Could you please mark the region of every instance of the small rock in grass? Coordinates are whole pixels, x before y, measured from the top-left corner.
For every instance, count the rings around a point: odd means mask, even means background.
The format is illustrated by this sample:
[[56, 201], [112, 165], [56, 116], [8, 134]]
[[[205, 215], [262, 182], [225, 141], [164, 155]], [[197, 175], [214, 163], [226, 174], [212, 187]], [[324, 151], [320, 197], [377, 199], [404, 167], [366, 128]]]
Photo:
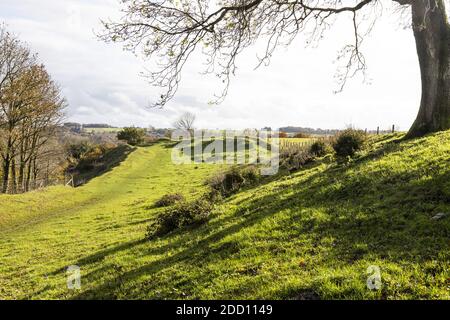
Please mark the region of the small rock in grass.
[[434, 220], [440, 220], [444, 218], [449, 214], [446, 213], [439, 213], [437, 214], [430, 219]]

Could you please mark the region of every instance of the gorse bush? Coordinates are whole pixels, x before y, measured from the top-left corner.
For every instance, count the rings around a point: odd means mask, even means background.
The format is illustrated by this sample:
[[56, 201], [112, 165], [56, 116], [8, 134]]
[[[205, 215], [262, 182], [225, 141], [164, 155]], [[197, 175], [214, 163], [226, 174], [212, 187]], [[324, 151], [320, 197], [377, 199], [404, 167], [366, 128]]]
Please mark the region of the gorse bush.
[[367, 140], [367, 136], [365, 132], [361, 130], [350, 129], [346, 129], [337, 135], [333, 144], [333, 148], [336, 153], [337, 157], [353, 157], [357, 151], [359, 151], [363, 149]]
[[332, 152], [332, 149], [329, 143], [325, 141], [321, 140], [320, 140], [313, 143], [310, 148], [310, 153], [318, 157], [322, 157]]
[[244, 183], [245, 179], [237, 168], [233, 168], [228, 172], [224, 173], [220, 173], [216, 175], [210, 179], [209, 184], [212, 190], [218, 191], [222, 196], [228, 196], [240, 190]]
[[230, 195], [239, 191], [243, 187], [254, 183], [258, 181], [260, 176], [258, 169], [254, 166], [249, 166], [245, 167], [234, 167], [229, 171], [224, 173], [220, 173], [216, 175], [209, 179], [208, 184], [213, 192], [217, 192], [224, 197], [230, 196]]
[[280, 166], [292, 172], [298, 170], [302, 167], [314, 161], [315, 156], [307, 149], [299, 150], [291, 152], [287, 151], [280, 154]]
[[173, 206], [168, 208], [156, 218], [154, 222], [147, 227], [147, 238], [151, 239], [163, 236], [175, 230], [188, 226], [197, 226], [206, 223], [210, 218], [211, 213], [213, 209], [213, 206], [208, 200], [200, 199], [193, 202], [179, 202]]
[[92, 144], [91, 144], [87, 141], [82, 141], [78, 143], [72, 143], [65, 146], [67, 156], [75, 161], [77, 161], [81, 160], [84, 156], [86, 154], [92, 149]]
[[155, 203], [155, 206], [158, 207], [167, 207], [173, 205], [178, 202], [186, 200], [182, 194], [176, 193], [174, 194], [167, 194], [165, 195]]
[[119, 140], [125, 141], [130, 145], [135, 146], [140, 144], [144, 142], [145, 134], [145, 130], [140, 128], [130, 127], [126, 128], [123, 128], [119, 133], [118, 131], [117, 138]]
[[95, 144], [88, 141], [80, 141], [82, 142], [69, 144], [65, 146], [65, 148], [69, 165], [68, 171], [82, 171], [91, 170], [99, 160], [100, 162], [107, 152], [115, 147], [115, 145], [105, 144]]

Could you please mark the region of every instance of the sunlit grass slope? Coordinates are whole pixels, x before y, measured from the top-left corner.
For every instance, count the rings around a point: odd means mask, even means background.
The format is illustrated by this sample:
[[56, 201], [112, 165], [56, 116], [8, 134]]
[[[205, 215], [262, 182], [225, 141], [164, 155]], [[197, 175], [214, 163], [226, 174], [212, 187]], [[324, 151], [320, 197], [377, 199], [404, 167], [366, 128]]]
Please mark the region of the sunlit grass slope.
[[[2, 196], [0, 250], [0, 298], [106, 298], [110, 299], [219, 298], [341, 299], [450, 298], [450, 216], [437, 220], [431, 219], [438, 213], [450, 213], [450, 131], [411, 141], [399, 141], [399, 136], [384, 136], [366, 154], [344, 166], [324, 159], [300, 171], [243, 191], [228, 199], [215, 210], [209, 224], [193, 229], [183, 229], [151, 241], [144, 240], [146, 225], [159, 211], [150, 205], [164, 193], [180, 191], [194, 199], [205, 190], [202, 181], [218, 167], [206, 165], [175, 166], [170, 163], [170, 150], [161, 145], [136, 150], [118, 167], [78, 189], [53, 188], [45, 191], [17, 197]], [[65, 268], [73, 264], [81, 266], [82, 290], [67, 290]], [[380, 290], [368, 290], [366, 283], [368, 266], [380, 267], [382, 284]], [[24, 218], [33, 202], [43, 207], [33, 213], [29, 223], [14, 223], [15, 216]]]
[[[139, 148], [128, 156], [127, 160], [111, 171], [93, 180], [83, 187], [73, 189], [69, 187], [53, 187], [46, 190], [17, 196], [4, 195], [0, 197], [0, 298], [60, 298], [72, 296], [78, 292], [67, 292], [64, 277], [64, 268], [71, 264], [81, 264], [79, 259], [87, 258], [106, 249], [141, 240], [145, 232], [146, 221], [155, 213], [150, 208], [156, 200], [166, 193], [180, 191], [188, 198], [195, 198], [204, 192], [204, 180], [217, 168], [210, 165], [198, 165], [186, 167], [172, 165], [170, 158], [171, 150], [162, 144], [146, 148]], [[82, 269], [83, 275], [103, 267], [104, 263], [101, 258], [97, 264]], [[106, 267], [104, 277], [113, 272]]]

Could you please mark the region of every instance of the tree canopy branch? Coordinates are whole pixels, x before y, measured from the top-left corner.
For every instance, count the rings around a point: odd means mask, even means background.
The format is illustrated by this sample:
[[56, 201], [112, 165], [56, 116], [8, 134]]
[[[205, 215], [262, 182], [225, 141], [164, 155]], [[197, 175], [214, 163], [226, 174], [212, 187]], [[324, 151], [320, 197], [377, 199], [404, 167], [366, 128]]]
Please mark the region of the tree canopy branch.
[[355, 5], [344, 6], [342, 0], [222, 0], [217, 4], [208, 0], [124, 0], [124, 17], [118, 22], [104, 22], [104, 33], [99, 36], [105, 41], [123, 42], [126, 49], [133, 51], [138, 50], [153, 63], [145, 75], [151, 84], [164, 88], [160, 98], [152, 105], [162, 107], [174, 96], [181, 80], [181, 71], [193, 52], [200, 50], [206, 58], [206, 73], [213, 73], [220, 79], [224, 86], [223, 90], [213, 102], [217, 103], [223, 100], [227, 92], [231, 76], [235, 73], [237, 56], [245, 49], [260, 39], [264, 39], [267, 43], [265, 52], [258, 65], [269, 62], [271, 56], [277, 47], [290, 44], [299, 32], [305, 32], [310, 35], [311, 42], [320, 39], [324, 31], [329, 29], [333, 22], [332, 17], [344, 13], [352, 14], [355, 39], [353, 45], [347, 45], [341, 53], [339, 58], [348, 57], [349, 61], [338, 81], [342, 86], [348, 78], [355, 74], [353, 67], [357, 72], [365, 69], [364, 58], [360, 52], [361, 38], [356, 13], [369, 5], [377, 4], [377, 0], [347, 0]]

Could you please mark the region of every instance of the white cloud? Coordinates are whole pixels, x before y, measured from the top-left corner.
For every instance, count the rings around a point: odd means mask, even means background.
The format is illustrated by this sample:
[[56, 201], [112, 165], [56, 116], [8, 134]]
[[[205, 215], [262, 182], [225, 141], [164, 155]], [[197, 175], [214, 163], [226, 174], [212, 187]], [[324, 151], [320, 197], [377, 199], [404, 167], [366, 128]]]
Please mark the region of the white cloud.
[[394, 123], [406, 130], [415, 118], [420, 100], [420, 79], [414, 41], [411, 30], [398, 29], [396, 17], [386, 14], [380, 21], [370, 37], [365, 40], [371, 85], [363, 85], [360, 80], [352, 80], [343, 93], [336, 95], [332, 93], [336, 86], [332, 79], [336, 69], [334, 62], [337, 52], [351, 34], [347, 28], [345, 21], [327, 33], [327, 37], [318, 48], [304, 48], [301, 37], [286, 50], [281, 48], [273, 58], [270, 66], [253, 71], [256, 61], [256, 53], [253, 49], [245, 53], [239, 60], [237, 77], [233, 79], [227, 99], [219, 107], [206, 104], [219, 89], [211, 78], [199, 74], [200, 59], [196, 59], [188, 66], [183, 75], [183, 82], [175, 99], [162, 110], [148, 109], [148, 104], [159, 91], [149, 86], [139, 75], [144, 65], [140, 59], [124, 51], [119, 46], [100, 43], [93, 32], [100, 29], [99, 18], [118, 17], [119, 7], [117, 0], [43, 0], [2, 0], [0, 4], [0, 19], [7, 23], [9, 29], [17, 33], [37, 51], [53, 76], [61, 85], [70, 105], [67, 112], [69, 119], [74, 121], [110, 123], [114, 125], [169, 126], [178, 115], [185, 111], [195, 112], [198, 117], [198, 126], [215, 128], [279, 126], [292, 125], [329, 128], [342, 127], [349, 123], [353, 123], [363, 128], [387, 127]]

